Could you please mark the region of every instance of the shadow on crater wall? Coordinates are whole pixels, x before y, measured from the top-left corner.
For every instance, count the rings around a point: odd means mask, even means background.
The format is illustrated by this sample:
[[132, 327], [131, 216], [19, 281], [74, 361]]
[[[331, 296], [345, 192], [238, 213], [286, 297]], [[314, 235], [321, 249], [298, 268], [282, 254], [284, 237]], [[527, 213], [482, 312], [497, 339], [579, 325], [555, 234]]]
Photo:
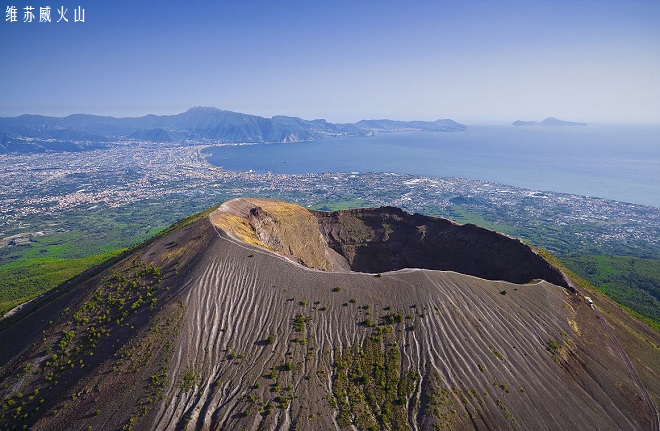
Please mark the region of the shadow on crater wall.
[[319, 222], [320, 231], [330, 247], [345, 258], [353, 271], [372, 273], [378, 273], [408, 268], [418, 268], [453, 271], [492, 280], [500, 280], [518, 283], [526, 283], [536, 279], [543, 279], [554, 284], [573, 290], [564, 275], [521, 241], [471, 224], [459, 225], [446, 219], [406, 213], [400, 209], [391, 207], [330, 212], [313, 211]]

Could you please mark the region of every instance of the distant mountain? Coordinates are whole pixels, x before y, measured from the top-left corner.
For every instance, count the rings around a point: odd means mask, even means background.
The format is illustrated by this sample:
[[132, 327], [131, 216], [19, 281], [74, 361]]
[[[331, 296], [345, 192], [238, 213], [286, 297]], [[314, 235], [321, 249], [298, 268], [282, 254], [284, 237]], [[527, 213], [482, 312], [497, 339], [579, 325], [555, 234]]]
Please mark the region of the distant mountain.
[[552, 117], [548, 117], [541, 122], [541, 125], [548, 126], [587, 126], [587, 123], [577, 122], [572, 122], [560, 120], [556, 118]]
[[534, 121], [526, 121], [518, 120], [511, 123], [515, 126], [535, 126], [539, 125], [546, 126], [587, 126], [587, 123], [575, 122], [564, 121], [553, 117], [549, 117], [544, 119], [544, 120], [540, 122]]
[[70, 152], [76, 152], [108, 148], [108, 144], [89, 142], [76, 142], [56, 140], [48, 140], [44, 141], [38, 140], [13, 139], [0, 143], [0, 154], [15, 153], [24, 154], [47, 153]]
[[139, 130], [130, 134], [129, 138], [140, 140], [155, 142], [169, 142], [173, 140], [170, 134], [165, 130], [161, 128], [154, 128], [156, 129], [143, 130]]
[[436, 131], [450, 132], [457, 131], [462, 131], [466, 130], [466, 126], [449, 119], [441, 119], [433, 122], [419, 121], [409, 121], [409, 122], [389, 120], [383, 119], [385, 120], [365, 120], [359, 121], [356, 125], [364, 130], [377, 131], [413, 130]]
[[539, 122], [535, 121], [526, 121], [518, 120], [511, 123], [515, 126], [534, 126], [539, 125]]
[[159, 116], [154, 115], [132, 118], [119, 118], [82, 114], [76, 114], [61, 118], [35, 115], [24, 115], [8, 118], [0, 118], [0, 134], [3, 140], [0, 152], [31, 152], [27, 146], [7, 146], [3, 142], [28, 138], [32, 142], [55, 140], [72, 143], [87, 142], [106, 142], [118, 139], [131, 139], [158, 142], [167, 142], [186, 139], [201, 139], [225, 142], [292, 142], [313, 140], [336, 136], [357, 136], [389, 131], [410, 130], [451, 132], [465, 130], [466, 126], [451, 120], [439, 120], [432, 122], [420, 121], [364, 120], [354, 124], [335, 124], [322, 120], [305, 120], [297, 117], [279, 116], [269, 118], [205, 107], [197, 107], [180, 114]]

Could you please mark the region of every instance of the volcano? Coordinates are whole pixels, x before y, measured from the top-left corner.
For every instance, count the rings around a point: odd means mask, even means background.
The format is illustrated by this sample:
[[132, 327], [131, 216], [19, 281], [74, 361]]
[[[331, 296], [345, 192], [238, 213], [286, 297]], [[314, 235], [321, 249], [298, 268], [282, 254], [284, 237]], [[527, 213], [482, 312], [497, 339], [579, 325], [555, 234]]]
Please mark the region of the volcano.
[[537, 251], [516, 239], [472, 225], [460, 225], [444, 219], [413, 214], [389, 207], [328, 212], [312, 211], [287, 202], [240, 197], [182, 221], [156, 237], [62, 285], [0, 322], [0, 429], [66, 430], [70, 429], [111, 430], [220, 430], [450, 430], [648, 430], [658, 426], [654, 403], [660, 393], [657, 365], [660, 361], [660, 335], [598, 293], [589, 291]]

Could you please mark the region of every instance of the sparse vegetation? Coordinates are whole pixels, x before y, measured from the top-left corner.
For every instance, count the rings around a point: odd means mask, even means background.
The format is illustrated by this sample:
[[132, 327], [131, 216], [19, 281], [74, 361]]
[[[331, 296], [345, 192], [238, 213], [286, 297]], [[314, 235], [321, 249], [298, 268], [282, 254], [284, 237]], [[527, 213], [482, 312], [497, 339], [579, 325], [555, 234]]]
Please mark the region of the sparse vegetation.
[[182, 375], [180, 384], [180, 388], [185, 392], [192, 390], [196, 383], [197, 379], [193, 370], [188, 368]]
[[494, 346], [489, 345], [488, 347], [491, 351], [500, 361], [504, 362], [505, 360], [502, 354], [493, 347]]
[[311, 317], [306, 317], [302, 315], [298, 314], [294, 318], [292, 323], [295, 331], [298, 332], [302, 332], [306, 330], [306, 328], [307, 324], [311, 321]]
[[331, 404], [338, 407], [337, 422], [343, 429], [355, 424], [359, 430], [380, 429], [406, 430], [410, 429], [407, 419], [405, 407], [414, 390], [418, 377], [413, 371], [402, 371], [400, 364], [400, 349], [395, 342], [391, 346], [379, 336], [373, 336], [364, 341], [362, 345], [350, 347], [340, 354], [333, 367], [333, 399]]
[[403, 320], [403, 315], [399, 313], [393, 313], [383, 316], [383, 320], [384, 324], [389, 325], [397, 324], [402, 322]]
[[551, 337], [546, 341], [546, 350], [548, 350], [553, 356], [553, 357], [557, 358], [560, 353], [562, 348], [558, 341]]

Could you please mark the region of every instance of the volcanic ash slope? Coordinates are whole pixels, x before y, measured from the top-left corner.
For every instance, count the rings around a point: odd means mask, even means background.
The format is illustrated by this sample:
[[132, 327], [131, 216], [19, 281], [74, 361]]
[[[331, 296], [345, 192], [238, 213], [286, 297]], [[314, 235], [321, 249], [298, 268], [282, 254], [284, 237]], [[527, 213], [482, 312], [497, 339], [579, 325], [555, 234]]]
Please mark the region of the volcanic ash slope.
[[[4, 396], [15, 403], [3, 408], [2, 429], [25, 423], [36, 429], [237, 429], [327, 430], [332, 429], [649, 430], [652, 415], [619, 350], [597, 316], [567, 278], [519, 241], [472, 226], [461, 226], [441, 219], [412, 215], [390, 208], [315, 214], [292, 204], [263, 199], [232, 199], [207, 216], [163, 235], [106, 270], [71, 288], [0, 333], [0, 344], [24, 328], [39, 329], [38, 335], [18, 345], [15, 354], [3, 357]], [[142, 296], [129, 296], [124, 309], [134, 307], [127, 316], [111, 307], [99, 318], [89, 305], [124, 281], [128, 290], [148, 286]], [[29, 408], [31, 416], [12, 423], [17, 403], [36, 391], [45, 399], [37, 412], [29, 402], [18, 414], [19, 419]], [[89, 368], [68, 368], [60, 356], [78, 361], [80, 353], [93, 352], [84, 358]], [[92, 348], [90, 334], [106, 330]], [[93, 332], [84, 318], [97, 317]], [[140, 297], [150, 306], [136, 305]]]

